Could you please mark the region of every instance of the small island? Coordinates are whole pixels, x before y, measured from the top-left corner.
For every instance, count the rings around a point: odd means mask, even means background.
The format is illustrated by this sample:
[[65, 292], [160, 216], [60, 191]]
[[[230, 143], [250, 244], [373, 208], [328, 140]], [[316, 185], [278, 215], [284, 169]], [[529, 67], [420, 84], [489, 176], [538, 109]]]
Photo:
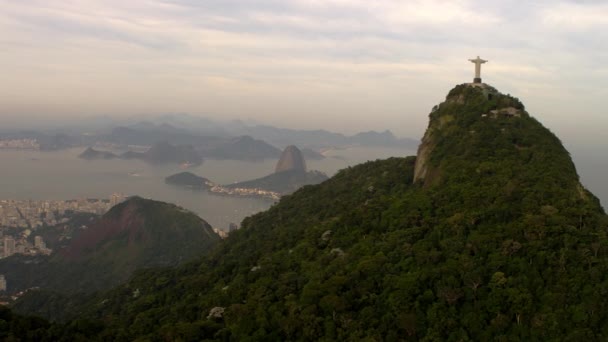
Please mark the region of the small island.
[[105, 159], [114, 159], [119, 157], [119, 156], [111, 152], [107, 151], [102, 151], [96, 150], [89, 146], [86, 150], [81, 153], [78, 157], [82, 159], [88, 160]]
[[183, 187], [195, 190], [208, 190], [215, 185], [210, 182], [207, 178], [201, 177], [190, 172], [182, 172], [170, 176], [165, 178], [165, 183], [171, 185]]

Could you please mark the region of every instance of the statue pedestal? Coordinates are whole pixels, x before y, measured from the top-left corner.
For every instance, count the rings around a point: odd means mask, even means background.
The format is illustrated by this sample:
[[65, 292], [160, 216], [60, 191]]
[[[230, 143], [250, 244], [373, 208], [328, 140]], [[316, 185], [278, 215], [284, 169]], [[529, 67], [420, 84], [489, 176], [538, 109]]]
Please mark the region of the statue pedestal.
[[482, 83], [482, 82], [481, 78], [478, 77], [474, 78], [473, 84], [474, 83]]

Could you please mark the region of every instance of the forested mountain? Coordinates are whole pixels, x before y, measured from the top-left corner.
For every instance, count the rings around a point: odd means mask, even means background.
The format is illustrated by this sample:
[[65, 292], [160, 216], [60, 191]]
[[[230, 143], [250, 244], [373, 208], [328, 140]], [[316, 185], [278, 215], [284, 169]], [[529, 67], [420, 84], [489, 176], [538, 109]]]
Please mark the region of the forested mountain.
[[34, 287], [58, 292], [62, 294], [88, 293], [102, 289], [106, 290], [129, 279], [134, 271], [143, 268], [166, 266], [175, 266], [202, 255], [221, 239], [207, 223], [194, 214], [172, 204], [133, 197], [114, 207], [106, 214], [90, 223], [89, 228], [78, 235], [64, 248], [58, 250], [49, 257], [29, 257], [17, 255], [0, 260], [0, 272], [6, 276], [10, 291], [14, 292]]
[[90, 299], [87, 303], [66, 313], [75, 320], [45, 328], [52, 335], [61, 326], [67, 334], [110, 340], [244, 340], [267, 341], [283, 340], [490, 341], [595, 341], [608, 339], [608, 257], [607, 218], [597, 199], [581, 185], [573, 163], [557, 137], [530, 116], [521, 102], [486, 85], [464, 84], [450, 91], [445, 101], [434, 108], [418, 156], [375, 161], [342, 170], [323, 184], [305, 187], [286, 197], [267, 211], [245, 219], [240, 230], [233, 233], [208, 256], [184, 266], [140, 272], [127, 283]]

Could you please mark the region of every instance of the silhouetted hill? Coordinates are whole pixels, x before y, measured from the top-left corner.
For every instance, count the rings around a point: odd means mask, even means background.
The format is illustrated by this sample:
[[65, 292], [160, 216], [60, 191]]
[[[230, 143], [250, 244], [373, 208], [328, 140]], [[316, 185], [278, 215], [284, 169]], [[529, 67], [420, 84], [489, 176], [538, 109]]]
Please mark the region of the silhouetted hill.
[[16, 256], [0, 260], [0, 273], [5, 275], [11, 292], [36, 286], [46, 290], [53, 290], [62, 293], [88, 292], [101, 289], [106, 289], [127, 280], [135, 270], [149, 267], [174, 266], [203, 254], [219, 241], [219, 237], [207, 223], [194, 214], [174, 205], [140, 198], [134, 197], [112, 208], [109, 212], [90, 224], [88, 229], [82, 232], [63, 249], [56, 251], [50, 258], [42, 257], [31, 258]]
[[418, 142], [410, 138], [408, 141], [401, 140], [395, 137], [391, 131], [387, 130], [383, 132], [378, 132], [374, 131], [362, 132], [356, 134], [350, 138], [352, 142], [358, 144], [366, 146], [397, 146], [410, 144], [415, 144]]
[[178, 186], [201, 190], [202, 189], [209, 189], [211, 182], [206, 178], [198, 176], [190, 172], [182, 172], [166, 177], [165, 179], [165, 183]]
[[149, 150], [144, 153], [144, 160], [154, 163], [187, 163], [197, 165], [201, 164], [203, 160], [199, 153], [190, 145], [179, 145], [175, 146], [165, 141], [154, 144]]
[[148, 122], [140, 122], [127, 127], [122, 126], [112, 129], [111, 133], [105, 136], [100, 137], [101, 140], [122, 145], [152, 145], [160, 141], [165, 141], [171, 144], [180, 145], [191, 145], [195, 146], [206, 145], [221, 143], [225, 139], [210, 135], [199, 135], [193, 132], [167, 124], [156, 124]]
[[223, 144], [207, 151], [203, 152], [205, 157], [217, 159], [255, 160], [260, 160], [270, 158], [276, 158], [280, 155], [281, 151], [275, 147], [261, 140], [254, 139], [249, 136], [242, 136], [231, 140], [230, 142]]
[[117, 158], [119, 157], [115, 154], [107, 151], [100, 151], [96, 150], [89, 146], [86, 150], [81, 153], [78, 157], [82, 159], [90, 160], [103, 159], [112, 159]]
[[172, 145], [165, 141], [156, 143], [145, 152], [128, 151], [120, 155], [116, 155], [107, 151], [98, 151], [90, 147], [80, 154], [79, 158], [90, 160], [99, 159], [111, 159], [115, 158], [128, 159], [139, 159], [151, 163], [156, 163], [160, 164], [165, 163], [170, 163], [200, 165], [203, 161], [201, 155], [190, 145]]
[[[405, 138], [401, 139], [394, 137], [390, 131], [379, 132], [375, 131], [363, 132], [353, 135], [347, 135], [333, 132], [322, 129], [314, 130], [306, 130], [282, 128], [266, 125], [261, 125], [252, 120], [235, 120], [228, 122], [217, 121], [202, 117], [181, 113], [157, 115], [156, 117], [147, 115], [145, 121], [124, 123], [102, 139], [120, 144], [130, 145], [150, 145], [158, 141], [167, 141], [173, 144], [188, 144], [205, 149], [210, 148], [219, 141], [224, 141], [231, 136], [248, 136], [265, 141], [276, 146], [282, 146], [293, 145], [317, 149], [323, 147], [354, 145], [384, 147], [400, 147], [413, 148], [419, 144], [418, 140]], [[210, 139], [206, 142], [200, 139]]]
[[[520, 101], [485, 85], [464, 84], [451, 89], [445, 101], [434, 108], [418, 156], [375, 161], [347, 168], [320, 185], [303, 187], [264, 212], [248, 218], [213, 253], [202, 259], [177, 268], [138, 273], [130, 282], [97, 296], [74, 312], [97, 323], [90, 335], [105, 339], [228, 340], [265, 340], [546, 341], [602, 341], [608, 338], [608, 296], [604, 295], [608, 278], [608, 253], [607, 218], [597, 199], [581, 185], [573, 163], [558, 138], [529, 115]], [[77, 326], [76, 320], [65, 327]]]
[[275, 172], [277, 173], [285, 171], [296, 170], [306, 172], [306, 164], [302, 153], [295, 145], [290, 145], [284, 149], [279, 160], [276, 165]]
[[[207, 223], [194, 214], [174, 205], [145, 199], [137, 197], [133, 197], [114, 207], [96, 223], [78, 237], [65, 249], [61, 251], [58, 256], [65, 260], [95, 260], [97, 256], [106, 256], [121, 259], [117, 254], [126, 245], [125, 255], [130, 255], [140, 259], [140, 266], [163, 265], [173, 265], [186, 260], [191, 256], [196, 255], [218, 241], [218, 237]], [[127, 261], [123, 259], [117, 264], [124, 263], [131, 267], [130, 272], [134, 270], [133, 260]], [[136, 256], [130, 253], [134, 251], [143, 253]]]
[[278, 146], [294, 145], [312, 147], [316, 148], [332, 146], [342, 146], [355, 145], [383, 147], [401, 147], [412, 148], [418, 145], [419, 141], [415, 139], [411, 139], [407, 138], [401, 139], [396, 138], [390, 131], [381, 132], [369, 131], [350, 136], [325, 130], [301, 130], [281, 128], [265, 125], [248, 126], [244, 125], [240, 125], [232, 130], [236, 133], [248, 135], [258, 139], [262, 139]]

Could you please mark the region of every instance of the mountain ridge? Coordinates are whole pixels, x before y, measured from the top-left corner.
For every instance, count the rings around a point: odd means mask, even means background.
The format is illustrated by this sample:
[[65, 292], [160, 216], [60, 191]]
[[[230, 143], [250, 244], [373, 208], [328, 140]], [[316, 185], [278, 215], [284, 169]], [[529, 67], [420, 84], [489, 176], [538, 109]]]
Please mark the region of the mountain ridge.
[[203, 159], [197, 151], [190, 145], [173, 145], [165, 141], [154, 143], [146, 152], [127, 151], [119, 155], [108, 151], [102, 151], [89, 147], [77, 157], [87, 160], [107, 159], [137, 159], [145, 161], [149, 163], [156, 163], [160, 164], [167, 163], [172, 163], [194, 165], [202, 165]]
[[[305, 187], [283, 198], [269, 210], [244, 219], [240, 227], [205, 258], [174, 269], [139, 273], [129, 282], [97, 296], [77, 310], [78, 315], [104, 323], [103, 337], [140, 338], [235, 340], [404, 340], [408, 341], [513, 340], [605, 340], [608, 336], [608, 296], [603, 295], [608, 283], [608, 219], [597, 198], [581, 185], [573, 163], [558, 138], [525, 112], [525, 108], [516, 98], [466, 83], [455, 87], [429, 115], [429, 125], [418, 156], [372, 161], [339, 171], [334, 177], [318, 185]], [[143, 296], [132, 296], [137, 289]]]

